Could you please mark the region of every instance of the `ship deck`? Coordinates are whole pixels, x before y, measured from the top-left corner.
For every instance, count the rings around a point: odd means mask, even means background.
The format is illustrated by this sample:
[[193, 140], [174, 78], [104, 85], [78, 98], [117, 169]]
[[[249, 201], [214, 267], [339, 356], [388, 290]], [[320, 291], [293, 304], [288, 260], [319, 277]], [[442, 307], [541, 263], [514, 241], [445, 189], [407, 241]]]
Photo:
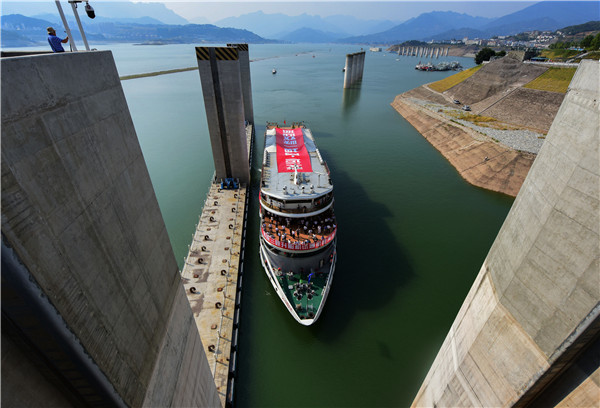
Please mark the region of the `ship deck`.
[[332, 209], [316, 216], [300, 219], [288, 218], [272, 215], [265, 214], [261, 226], [261, 232], [264, 238], [273, 245], [282, 248], [293, 250], [298, 250], [317, 249], [328, 244], [335, 236], [337, 229], [335, 217]]
[[294, 177], [293, 173], [283, 171], [278, 168], [276, 140], [274, 127], [267, 128], [265, 135], [265, 144], [261, 182], [262, 182], [262, 191], [270, 195], [281, 199], [308, 200], [321, 196], [332, 191], [333, 187], [329, 179], [329, 170], [326, 163], [317, 148], [311, 130], [302, 126], [303, 138], [311, 164], [311, 172], [302, 172], [302, 185], [298, 185], [294, 183]]
[[[268, 250], [266, 252], [271, 269], [271, 279], [276, 279], [284, 295], [294, 310], [293, 312], [302, 320], [318, 317], [317, 313], [328, 291], [326, 287], [333, 272], [331, 267], [335, 259], [335, 242], [324, 251], [307, 258], [293, 258], [277, 255]], [[269, 247], [266, 243], [262, 242], [263, 247]], [[305, 289], [297, 290], [305, 284]], [[312, 294], [309, 300], [308, 291]], [[269, 265], [264, 266], [268, 269]]]

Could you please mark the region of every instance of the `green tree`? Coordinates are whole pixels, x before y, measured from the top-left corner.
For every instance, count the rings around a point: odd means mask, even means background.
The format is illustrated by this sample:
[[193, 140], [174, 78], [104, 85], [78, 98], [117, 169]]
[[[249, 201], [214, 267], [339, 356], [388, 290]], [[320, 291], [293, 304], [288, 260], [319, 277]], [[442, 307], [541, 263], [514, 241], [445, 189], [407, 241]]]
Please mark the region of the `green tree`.
[[557, 42], [550, 44], [549, 49], [562, 49], [564, 48], [564, 44], [562, 42], [558, 41]]
[[484, 47], [476, 54], [475, 58], [475, 62], [478, 66], [479, 65], [484, 61], [489, 61], [491, 57], [496, 56], [495, 51], [490, 48], [486, 47]]
[[594, 36], [590, 34], [591, 35], [587, 35], [584, 39], [582, 39], [580, 43], [580, 47], [583, 48], [588, 49], [591, 45], [592, 42], [594, 38]]
[[599, 50], [600, 48], [600, 33], [596, 34], [590, 44], [590, 49], [593, 50]]

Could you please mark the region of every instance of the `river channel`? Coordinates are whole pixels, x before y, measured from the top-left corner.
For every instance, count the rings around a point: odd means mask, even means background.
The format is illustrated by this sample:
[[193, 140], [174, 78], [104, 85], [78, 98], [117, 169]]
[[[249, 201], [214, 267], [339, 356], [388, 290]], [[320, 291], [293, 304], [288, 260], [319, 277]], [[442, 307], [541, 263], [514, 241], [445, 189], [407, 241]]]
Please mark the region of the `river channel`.
[[[421, 72], [414, 69], [420, 58], [367, 51], [363, 82], [358, 89], [342, 90], [345, 53], [360, 51], [360, 46], [338, 45], [250, 45], [250, 54], [256, 137], [252, 168], [253, 186], [249, 212], [235, 398], [237, 407], [384, 407], [409, 406], [426, 374], [514, 199], [467, 184], [441, 155], [389, 105], [397, 94], [445, 77], [453, 72]], [[319, 148], [332, 173], [338, 229], [338, 261], [331, 293], [319, 322], [308, 328], [295, 323], [275, 294], [262, 269], [258, 253], [258, 180], [266, 121], [288, 122], [303, 121], [311, 128]], [[123, 88], [177, 259], [182, 265], [214, 170], [198, 71], [180, 73], [123, 81]], [[193, 45], [139, 46], [121, 44], [103, 48], [113, 50], [120, 76], [196, 66]], [[437, 60], [459, 60], [464, 67], [473, 66], [473, 58], [447, 58]]]

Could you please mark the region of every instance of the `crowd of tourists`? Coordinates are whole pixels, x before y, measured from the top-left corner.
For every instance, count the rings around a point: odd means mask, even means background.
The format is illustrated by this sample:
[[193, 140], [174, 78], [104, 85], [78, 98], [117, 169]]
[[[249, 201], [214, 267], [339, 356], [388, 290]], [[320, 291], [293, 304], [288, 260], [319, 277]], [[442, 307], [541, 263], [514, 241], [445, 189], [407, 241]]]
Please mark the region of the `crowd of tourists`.
[[279, 241], [286, 242], [289, 244], [307, 244], [319, 242], [336, 231], [336, 220], [333, 211], [327, 211], [316, 216], [305, 218], [300, 218], [284, 217], [266, 213], [263, 218], [262, 229], [268, 236]]

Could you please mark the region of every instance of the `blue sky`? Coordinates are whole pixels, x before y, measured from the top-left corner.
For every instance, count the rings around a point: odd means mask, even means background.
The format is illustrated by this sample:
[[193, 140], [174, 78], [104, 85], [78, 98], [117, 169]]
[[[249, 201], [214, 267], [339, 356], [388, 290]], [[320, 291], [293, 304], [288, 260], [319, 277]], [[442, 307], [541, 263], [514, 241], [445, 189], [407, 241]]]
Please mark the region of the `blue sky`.
[[[227, 17], [234, 17], [258, 11], [268, 14], [281, 13], [289, 15], [299, 15], [305, 13], [324, 17], [332, 15], [349, 15], [365, 20], [383, 20], [387, 19], [397, 22], [402, 22], [426, 12], [437, 11], [451, 11], [468, 14], [472, 16], [486, 17], [490, 18], [503, 16], [525, 8], [537, 2], [527, 1], [507, 0], [503, 1], [479, 0], [452, 1], [448, 0], [426, 1], [393, 1], [389, 0], [377, 1], [362, 1], [344, 0], [324, 1], [304, 0], [284, 1], [226, 0], [216, 1], [180, 0], [129, 0], [133, 3], [162, 3], [175, 12], [189, 21], [198, 20], [212, 23]], [[33, 15], [48, 12], [55, 12], [56, 8], [53, 0], [33, 0], [34, 5], [31, 5], [32, 0], [26, 0], [21, 6], [31, 8], [29, 15]], [[102, 4], [117, 1], [123, 2], [127, 0], [89, 0], [90, 4], [98, 10], [102, 10]], [[7, 3], [15, 4], [21, 2], [10, 0], [3, 2], [3, 10]], [[61, 0], [63, 8], [68, 7], [68, 0]]]
[[425, 12], [436, 11], [454, 11], [474, 16], [491, 17], [499, 17], [522, 9], [537, 2], [533, 1], [380, 1], [265, 1], [258, 2], [254, 1], [227, 0], [218, 2], [210, 1], [180, 1], [163, 0], [155, 2], [163, 3], [169, 8], [188, 20], [203, 17], [212, 22], [231, 16], [236, 16], [261, 10], [266, 14], [280, 13], [291, 15], [298, 15], [304, 13], [323, 16], [334, 15], [350, 15], [363, 19], [390, 19], [394, 21], [405, 21]]

